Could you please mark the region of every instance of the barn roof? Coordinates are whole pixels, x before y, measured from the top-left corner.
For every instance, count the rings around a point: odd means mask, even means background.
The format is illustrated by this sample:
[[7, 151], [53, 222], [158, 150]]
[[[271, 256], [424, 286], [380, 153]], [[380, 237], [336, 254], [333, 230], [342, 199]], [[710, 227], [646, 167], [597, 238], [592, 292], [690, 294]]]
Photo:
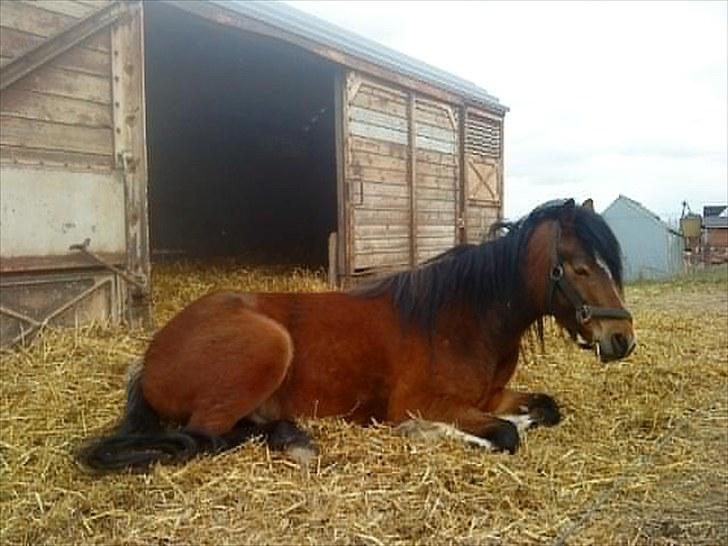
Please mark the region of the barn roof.
[[497, 112], [504, 113], [509, 110], [495, 97], [473, 83], [440, 69], [386, 47], [380, 44], [282, 3], [273, 1], [221, 0], [210, 0], [216, 4], [245, 16], [279, 28], [285, 31], [305, 38], [388, 69], [431, 84], [464, 97], [475, 102], [482, 103]]
[[639, 215], [647, 217], [659, 225], [664, 229], [675, 235], [682, 236], [682, 234], [663, 221], [659, 216], [640, 203], [626, 196], [620, 194], [618, 198], [609, 205], [601, 214], [604, 215], [609, 216], [610, 209], [620, 202], [639, 214]]

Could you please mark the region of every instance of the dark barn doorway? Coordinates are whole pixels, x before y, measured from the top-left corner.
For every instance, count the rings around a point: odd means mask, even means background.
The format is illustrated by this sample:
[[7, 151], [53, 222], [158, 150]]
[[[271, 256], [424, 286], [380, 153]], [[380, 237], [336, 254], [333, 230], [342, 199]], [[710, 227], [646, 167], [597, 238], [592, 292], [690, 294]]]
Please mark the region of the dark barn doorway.
[[325, 266], [327, 262], [327, 241], [330, 233], [337, 231], [337, 209], [334, 102], [336, 66], [303, 50], [280, 41], [216, 25], [159, 2], [145, 2], [146, 105], [149, 182], [150, 239], [153, 259], [168, 255], [196, 258], [239, 257], [251, 263]]

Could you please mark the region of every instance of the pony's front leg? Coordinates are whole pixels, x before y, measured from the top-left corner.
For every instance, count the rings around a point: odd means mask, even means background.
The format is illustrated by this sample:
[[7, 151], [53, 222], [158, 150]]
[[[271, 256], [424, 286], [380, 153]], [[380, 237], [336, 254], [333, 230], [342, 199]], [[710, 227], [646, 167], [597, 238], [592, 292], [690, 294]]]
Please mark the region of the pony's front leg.
[[506, 451], [512, 454], [516, 452], [520, 443], [518, 431], [515, 425], [507, 420], [489, 415], [474, 407], [448, 399], [439, 398], [434, 402], [420, 405], [416, 404], [394, 416], [392, 420], [400, 423], [395, 430], [402, 435], [430, 440], [443, 437], [454, 438], [464, 442], [486, 448], [490, 451]]
[[557, 403], [551, 396], [541, 393], [526, 393], [504, 388], [494, 397], [488, 408], [490, 412], [505, 420], [512, 422], [522, 432], [536, 426], [554, 426], [561, 421], [561, 414]]

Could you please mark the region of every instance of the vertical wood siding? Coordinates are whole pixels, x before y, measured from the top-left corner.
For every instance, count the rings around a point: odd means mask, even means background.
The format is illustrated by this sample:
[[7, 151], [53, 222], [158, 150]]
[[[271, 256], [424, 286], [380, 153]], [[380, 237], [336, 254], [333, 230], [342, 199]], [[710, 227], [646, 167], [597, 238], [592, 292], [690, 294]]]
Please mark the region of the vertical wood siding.
[[[453, 246], [457, 241], [457, 218], [460, 174], [459, 155], [459, 119], [457, 110], [444, 103], [416, 96], [409, 120], [408, 93], [350, 72], [347, 79], [347, 96], [346, 123], [348, 134], [345, 156], [345, 178], [348, 184], [352, 253], [352, 272], [359, 272], [371, 269], [395, 269], [427, 260]], [[414, 138], [410, 138], [409, 128], [413, 126]]]

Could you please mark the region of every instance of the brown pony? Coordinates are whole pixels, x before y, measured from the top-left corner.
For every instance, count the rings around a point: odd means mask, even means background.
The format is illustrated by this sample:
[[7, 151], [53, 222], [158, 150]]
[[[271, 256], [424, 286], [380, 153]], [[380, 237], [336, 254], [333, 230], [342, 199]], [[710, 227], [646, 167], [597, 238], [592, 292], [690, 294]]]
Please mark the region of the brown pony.
[[583, 346], [592, 347], [604, 362], [629, 356], [635, 345], [631, 314], [623, 308], [620, 247], [608, 226], [592, 209], [567, 201], [543, 205], [515, 224], [502, 224], [507, 234], [478, 245], [460, 245], [412, 271], [395, 274], [366, 287], [347, 292], [296, 294], [217, 292], [202, 297], [185, 308], [153, 337], [140, 368], [129, 383], [126, 415], [117, 430], [82, 447], [79, 460], [97, 470], [147, 467], [150, 463], [186, 460], [198, 453], [229, 448], [252, 436], [263, 436], [273, 448], [294, 451], [303, 456], [316, 453], [309, 436], [292, 422], [295, 418], [338, 416], [365, 425], [373, 420], [398, 424], [405, 433], [434, 431], [457, 435], [491, 449], [515, 452], [519, 444], [519, 431], [534, 425], [553, 426], [561, 420], [558, 406], [549, 395], [513, 391], [506, 387], [516, 367], [523, 334], [549, 314]]

